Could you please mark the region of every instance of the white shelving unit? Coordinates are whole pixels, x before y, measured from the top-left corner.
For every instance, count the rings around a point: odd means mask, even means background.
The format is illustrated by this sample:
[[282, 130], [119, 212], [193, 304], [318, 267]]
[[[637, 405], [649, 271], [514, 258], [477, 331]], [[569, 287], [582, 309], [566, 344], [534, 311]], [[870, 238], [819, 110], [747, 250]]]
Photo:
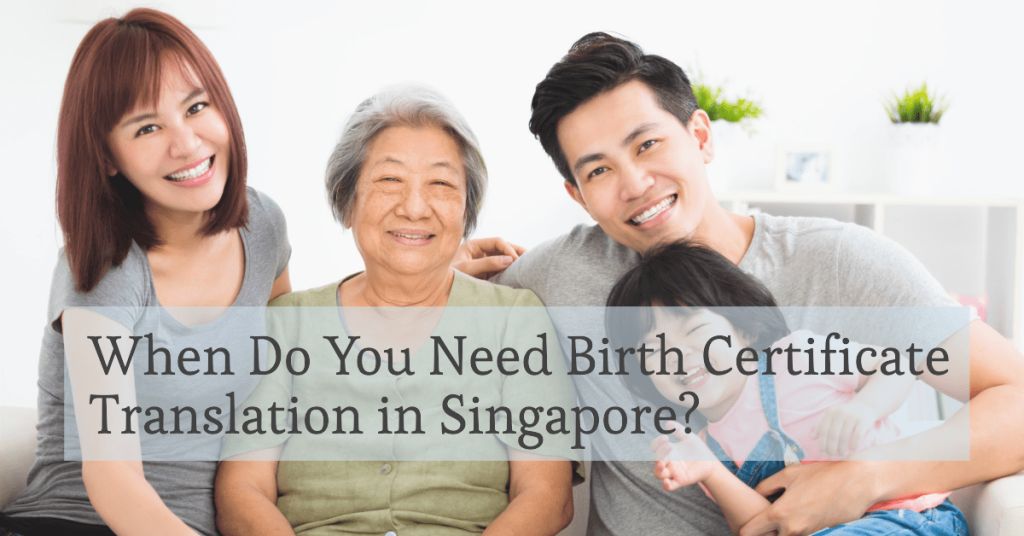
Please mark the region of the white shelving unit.
[[970, 295], [988, 295], [987, 322], [1020, 348], [1024, 331], [1024, 222], [1024, 200], [997, 198], [909, 197], [884, 194], [836, 193], [763, 192], [733, 192], [716, 195], [720, 204], [734, 213], [746, 214], [755, 209], [774, 215], [827, 217], [866, 226], [896, 241], [915, 255], [949, 292]]
[[[906, 248], [934, 275], [949, 293], [988, 296], [987, 323], [1020, 348], [1024, 332], [1024, 199], [948, 197], [913, 197], [878, 194], [828, 192], [789, 192], [755, 191], [717, 194], [720, 205], [735, 213], [748, 215], [753, 209], [772, 215], [826, 217], [863, 225], [892, 239]], [[955, 412], [962, 405], [946, 396], [937, 397], [931, 387], [919, 382], [903, 411], [903, 417], [911, 420], [932, 419]], [[929, 399], [936, 400], [938, 404], [928, 404]]]

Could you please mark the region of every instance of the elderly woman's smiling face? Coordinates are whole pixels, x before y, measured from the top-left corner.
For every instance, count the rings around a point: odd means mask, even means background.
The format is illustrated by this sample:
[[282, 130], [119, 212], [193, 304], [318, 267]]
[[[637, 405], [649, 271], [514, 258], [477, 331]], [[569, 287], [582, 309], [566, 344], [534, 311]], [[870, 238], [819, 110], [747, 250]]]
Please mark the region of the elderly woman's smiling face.
[[346, 217], [346, 226], [353, 230], [356, 245], [362, 255], [367, 271], [383, 270], [402, 275], [424, 275], [432, 271], [446, 271], [456, 253], [464, 234], [466, 199], [465, 171], [458, 143], [444, 130], [433, 126], [393, 126], [382, 131], [370, 142], [358, 180], [352, 209]]

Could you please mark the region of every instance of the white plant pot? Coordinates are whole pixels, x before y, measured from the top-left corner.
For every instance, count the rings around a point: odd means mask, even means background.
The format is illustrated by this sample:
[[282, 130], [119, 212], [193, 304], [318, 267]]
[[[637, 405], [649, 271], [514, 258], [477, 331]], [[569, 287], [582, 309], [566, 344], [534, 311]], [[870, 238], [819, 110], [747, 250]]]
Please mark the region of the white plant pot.
[[712, 191], [718, 195], [729, 191], [732, 181], [734, 167], [739, 157], [739, 146], [743, 136], [747, 135], [743, 130], [739, 123], [730, 122], [722, 120], [716, 120], [711, 123], [711, 128], [714, 151], [714, 159], [705, 169]]
[[885, 174], [889, 191], [896, 194], [916, 196], [932, 194], [935, 190], [935, 185], [944, 172], [943, 166], [944, 158], [940, 150], [940, 134], [939, 125], [934, 123], [895, 123], [890, 126], [889, 155]]

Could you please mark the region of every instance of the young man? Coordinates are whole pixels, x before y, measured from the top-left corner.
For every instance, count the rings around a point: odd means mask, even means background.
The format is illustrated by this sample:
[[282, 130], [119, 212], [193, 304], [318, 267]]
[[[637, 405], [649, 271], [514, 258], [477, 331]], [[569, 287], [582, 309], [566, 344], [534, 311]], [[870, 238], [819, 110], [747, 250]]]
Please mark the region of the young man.
[[[598, 224], [580, 227], [529, 252], [494, 279], [497, 283], [533, 289], [548, 306], [602, 306], [614, 281], [638, 260], [638, 255], [660, 242], [689, 238], [711, 247], [766, 284], [781, 306], [955, 306], [934, 278], [905, 249], [865, 228], [823, 219], [738, 216], [721, 208], [710, 191], [704, 168], [715, 156], [708, 116], [697, 107], [687, 77], [678, 66], [659, 56], [644, 54], [637, 45], [599, 32], [582, 37], [536, 87], [530, 127], [565, 179], [564, 189]], [[1024, 406], [1024, 366], [1017, 350], [989, 327], [977, 320], [969, 324], [971, 417], [969, 462], [839, 462], [792, 466], [757, 487], [765, 496], [784, 489], [782, 497], [743, 528], [742, 534], [806, 534], [858, 518], [875, 502], [916, 493], [953, 489], [1024, 469], [1024, 432], [1017, 409]], [[651, 462], [601, 462], [593, 464], [588, 534], [729, 534], [728, 528], [712, 502], [695, 486], [667, 494], [652, 474]], [[625, 406], [630, 400], [625, 391], [590, 375], [576, 377], [583, 404]], [[963, 370], [944, 379], [967, 378], [966, 360], [960, 360]], [[934, 377], [933, 385], [950, 391], [950, 383]]]

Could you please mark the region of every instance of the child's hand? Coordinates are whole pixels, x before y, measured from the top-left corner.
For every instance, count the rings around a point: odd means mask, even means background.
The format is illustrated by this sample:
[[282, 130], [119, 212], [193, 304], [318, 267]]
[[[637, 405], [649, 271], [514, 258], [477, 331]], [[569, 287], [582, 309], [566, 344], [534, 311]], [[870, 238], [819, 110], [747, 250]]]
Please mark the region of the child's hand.
[[827, 410], [820, 422], [813, 427], [822, 453], [834, 459], [840, 459], [857, 450], [867, 430], [871, 428], [879, 418], [876, 408], [862, 402], [855, 400], [849, 403], [831, 408]]
[[664, 490], [671, 491], [706, 480], [717, 467], [723, 467], [704, 442], [700, 439], [684, 432], [684, 426], [674, 422], [668, 422], [665, 428], [673, 428], [673, 435], [679, 439], [679, 443], [672, 443], [667, 435], [662, 435], [652, 441], [650, 447], [654, 454], [654, 458], [657, 462], [654, 472], [656, 478], [662, 479]]

